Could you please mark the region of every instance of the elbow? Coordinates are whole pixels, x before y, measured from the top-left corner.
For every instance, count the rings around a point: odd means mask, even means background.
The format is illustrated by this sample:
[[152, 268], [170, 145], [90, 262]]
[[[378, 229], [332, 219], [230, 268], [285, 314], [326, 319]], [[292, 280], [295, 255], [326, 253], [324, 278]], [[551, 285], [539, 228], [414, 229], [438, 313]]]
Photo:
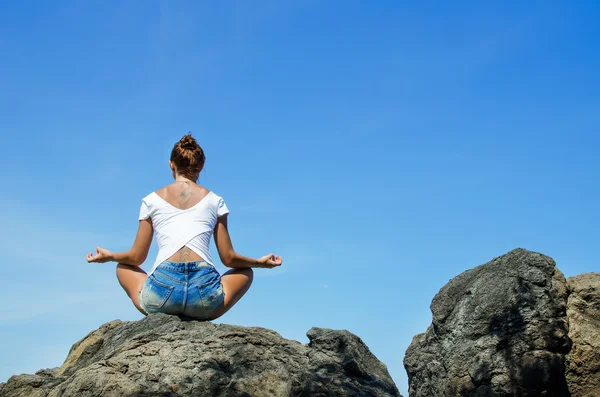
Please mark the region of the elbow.
[[132, 257], [131, 264], [135, 266], [140, 266], [144, 263], [146, 259], [146, 255], [135, 255]]
[[221, 256], [221, 260], [224, 266], [225, 266], [229, 268], [233, 268], [234, 266], [235, 259], [236, 255], [235, 252], [233, 252], [226, 255]]

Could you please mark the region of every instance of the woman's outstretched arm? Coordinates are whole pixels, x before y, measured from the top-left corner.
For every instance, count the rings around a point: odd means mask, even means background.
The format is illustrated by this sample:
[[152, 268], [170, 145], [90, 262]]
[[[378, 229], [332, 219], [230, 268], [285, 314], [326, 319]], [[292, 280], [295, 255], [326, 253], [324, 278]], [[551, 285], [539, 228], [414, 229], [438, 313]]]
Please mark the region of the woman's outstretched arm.
[[269, 254], [257, 259], [253, 259], [236, 253], [233, 248], [227, 226], [227, 215], [224, 215], [218, 218], [214, 233], [215, 243], [221, 260], [224, 265], [231, 268], [273, 268], [282, 264], [282, 258], [273, 254]]
[[86, 258], [88, 262], [102, 263], [112, 261], [135, 266], [139, 266], [146, 260], [152, 240], [153, 234], [153, 227], [150, 218], [140, 221], [136, 237], [132, 247], [129, 251], [115, 253], [97, 246], [95, 255], [91, 252], [87, 254]]

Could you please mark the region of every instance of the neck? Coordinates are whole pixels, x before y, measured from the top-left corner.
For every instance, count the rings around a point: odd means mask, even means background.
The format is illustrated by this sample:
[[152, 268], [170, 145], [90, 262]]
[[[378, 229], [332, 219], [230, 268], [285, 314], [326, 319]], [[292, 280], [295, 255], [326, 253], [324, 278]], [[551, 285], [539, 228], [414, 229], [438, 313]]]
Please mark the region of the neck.
[[194, 182], [184, 177], [176, 176], [175, 178], [175, 182], [179, 182], [194, 183]]

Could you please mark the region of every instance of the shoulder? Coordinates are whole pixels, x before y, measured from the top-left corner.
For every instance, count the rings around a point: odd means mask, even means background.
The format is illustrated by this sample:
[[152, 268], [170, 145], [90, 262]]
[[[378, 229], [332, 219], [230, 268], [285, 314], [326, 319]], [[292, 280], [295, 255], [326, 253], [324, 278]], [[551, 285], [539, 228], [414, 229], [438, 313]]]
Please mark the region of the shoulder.
[[222, 202], [224, 201], [222, 197], [213, 191], [209, 191], [207, 195], [210, 195], [213, 201], [216, 202]]
[[153, 201], [156, 194], [156, 192], [151, 192], [142, 198], [142, 202], [148, 204], [152, 202]]
[[221, 198], [220, 196], [219, 196], [213, 191], [201, 185], [199, 185], [195, 186], [195, 188], [203, 197], [208, 198], [212, 200], [217, 200]]
[[155, 198], [157, 196], [162, 198], [168, 196], [168, 193], [172, 190], [173, 186], [173, 183], [166, 185], [159, 188], [149, 194], [145, 197]]
[[212, 197], [212, 202], [216, 210], [216, 214], [218, 218], [229, 213], [229, 210], [223, 198], [212, 191], [210, 194]]

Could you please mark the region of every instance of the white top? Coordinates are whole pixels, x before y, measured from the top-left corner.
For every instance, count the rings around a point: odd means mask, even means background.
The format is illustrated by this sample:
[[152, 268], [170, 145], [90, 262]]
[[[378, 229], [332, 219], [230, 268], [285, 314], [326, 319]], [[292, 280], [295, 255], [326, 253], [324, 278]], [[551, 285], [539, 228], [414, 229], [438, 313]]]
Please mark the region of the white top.
[[139, 220], [151, 219], [157, 240], [159, 251], [155, 262], [148, 275], [152, 274], [159, 264], [166, 260], [182, 248], [186, 246], [203, 258], [208, 263], [213, 264], [209, 251], [210, 240], [217, 222], [217, 218], [230, 212], [229, 211], [222, 198], [211, 191], [198, 203], [187, 209], [179, 209], [169, 203], [154, 192], [143, 198], [139, 216]]

